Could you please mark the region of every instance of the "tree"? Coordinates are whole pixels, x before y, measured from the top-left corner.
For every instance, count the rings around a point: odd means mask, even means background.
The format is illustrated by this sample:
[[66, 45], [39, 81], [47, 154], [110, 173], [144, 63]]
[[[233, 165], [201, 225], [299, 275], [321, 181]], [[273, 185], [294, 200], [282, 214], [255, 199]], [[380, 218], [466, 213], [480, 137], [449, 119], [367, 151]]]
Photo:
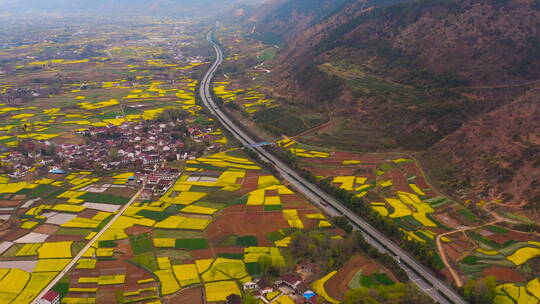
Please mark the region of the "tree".
[[496, 295], [496, 287], [497, 283], [494, 277], [490, 276], [476, 281], [472, 280], [467, 281], [467, 282], [463, 288], [463, 292], [467, 301], [472, 304], [486, 304], [493, 303], [494, 299]]
[[270, 256], [266, 255], [261, 255], [258, 259], [257, 261], [260, 267], [261, 274], [263, 277], [268, 275], [271, 270], [272, 266], [272, 260]]
[[369, 292], [370, 290], [367, 288], [359, 288], [357, 289], [351, 290], [347, 292], [344, 299], [344, 303], [347, 304], [357, 304], [372, 303], [374, 304], [381, 303], [375, 299]]
[[111, 148], [109, 152], [109, 156], [112, 158], [110, 159], [117, 160], [119, 156], [118, 151], [118, 149], [116, 148]]
[[344, 304], [377, 303], [408, 303], [421, 304], [434, 303], [431, 299], [421, 292], [415, 286], [408, 284], [397, 283], [389, 286], [379, 285], [370, 288], [364, 287], [351, 290], [345, 294]]
[[242, 303], [245, 304], [256, 304], [260, 303], [258, 299], [253, 296], [249, 294], [246, 294], [242, 299]]
[[167, 109], [160, 114], [157, 119], [158, 121], [163, 122], [182, 120], [188, 117], [189, 113], [183, 110], [174, 108], [170, 108], [172, 109]]

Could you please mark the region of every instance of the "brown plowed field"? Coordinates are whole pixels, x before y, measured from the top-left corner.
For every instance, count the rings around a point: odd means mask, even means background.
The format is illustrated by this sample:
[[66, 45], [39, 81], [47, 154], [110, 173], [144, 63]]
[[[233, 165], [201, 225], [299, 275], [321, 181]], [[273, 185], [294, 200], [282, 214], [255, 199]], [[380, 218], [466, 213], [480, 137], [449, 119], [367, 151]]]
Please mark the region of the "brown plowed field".
[[409, 192], [413, 192], [411, 188], [408, 186], [408, 182], [404, 175], [398, 170], [391, 170], [383, 175], [383, 178], [387, 180], [391, 180], [393, 184], [392, 188], [395, 190], [400, 191]]
[[25, 229], [19, 229], [15, 230], [12, 230], [3, 235], [2, 239], [5, 240], [9, 241], [13, 241], [27, 234], [29, 231]]
[[148, 227], [144, 226], [135, 225], [124, 230], [127, 235], [138, 235], [150, 232], [152, 231], [152, 227]]
[[470, 244], [470, 243], [462, 241], [455, 241], [448, 243], [446, 243], [442, 242], [443, 246], [442, 247], [443, 251], [446, 252], [448, 258], [455, 261], [459, 260], [469, 251], [474, 247]]
[[[243, 254], [244, 252], [244, 247], [236, 246], [218, 246], [220, 247], [215, 246], [214, 248], [213, 246], [213, 250], [216, 254]], [[267, 245], [262, 245], [263, 246], [269, 246]], [[260, 242], [259, 241], [259, 245], [261, 245]]]
[[179, 303], [194, 304], [203, 304], [202, 295], [203, 287], [195, 287], [191, 288], [185, 289], [171, 296], [166, 297], [163, 302], [165, 304], [175, 304]]
[[523, 282], [526, 280], [521, 275], [514, 270], [509, 268], [501, 267], [497, 266], [493, 266], [488, 268], [487, 268], [482, 271], [483, 276], [488, 277], [486, 276], [491, 276], [495, 277], [496, 280], [500, 282]]
[[[280, 229], [289, 227], [288, 223], [285, 221], [281, 212], [263, 212], [261, 206], [245, 206], [232, 206], [225, 209], [222, 215], [210, 224], [206, 231], [208, 238], [210, 242], [215, 242], [226, 236], [231, 235], [244, 236], [251, 235], [257, 237], [261, 246], [265, 244], [270, 245], [269, 243], [266, 243], [266, 234]], [[235, 209], [233, 212], [227, 209]]]
[[210, 249], [204, 249], [200, 250], [196, 250], [190, 251], [189, 252], [194, 259], [209, 259], [214, 258], [214, 254], [212, 250]]
[[56, 233], [59, 229], [59, 227], [55, 225], [49, 224], [44, 224], [40, 225], [36, 228], [32, 232], [47, 234], [51, 235]]
[[[378, 264], [374, 262], [365, 256], [358, 255], [351, 258], [331, 279], [326, 282], [325, 287], [326, 290], [331, 297], [337, 300], [343, 300], [345, 293], [349, 290], [348, 285], [350, 281], [356, 274], [361, 269], [363, 274], [369, 275], [378, 270], [383, 270], [384, 268]], [[387, 272], [390, 278], [395, 279], [391, 274]]]
[[78, 217], [85, 218], [92, 218], [99, 213], [97, 212], [99, 211], [92, 209], [87, 209], [83, 211], [79, 213], [78, 212]]
[[19, 205], [21, 201], [19, 200], [1, 200], [0, 203], [0, 207], [6, 208], [9, 207], [15, 207]]
[[427, 183], [421, 171], [417, 166], [416, 163], [409, 163], [401, 166], [406, 170], [406, 172], [416, 176], [416, 179], [414, 179], [414, 183], [419, 187], [423, 189], [430, 188], [431, 188]]
[[503, 234], [498, 233], [494, 233], [485, 237], [487, 238], [498, 243], [499, 244], [503, 244], [507, 242], [508, 241], [512, 240], [524, 242], [530, 241], [534, 237], [527, 233], [521, 233], [513, 231], [511, 231]]

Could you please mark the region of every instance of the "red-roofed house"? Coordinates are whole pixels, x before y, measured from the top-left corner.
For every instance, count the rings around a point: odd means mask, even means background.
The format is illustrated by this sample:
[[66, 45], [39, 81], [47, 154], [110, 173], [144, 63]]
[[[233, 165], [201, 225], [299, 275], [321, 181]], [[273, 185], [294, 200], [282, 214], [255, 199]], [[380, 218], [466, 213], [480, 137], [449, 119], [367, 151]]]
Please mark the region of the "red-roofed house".
[[60, 294], [54, 291], [48, 291], [42, 298], [37, 301], [37, 304], [59, 304], [60, 302]]

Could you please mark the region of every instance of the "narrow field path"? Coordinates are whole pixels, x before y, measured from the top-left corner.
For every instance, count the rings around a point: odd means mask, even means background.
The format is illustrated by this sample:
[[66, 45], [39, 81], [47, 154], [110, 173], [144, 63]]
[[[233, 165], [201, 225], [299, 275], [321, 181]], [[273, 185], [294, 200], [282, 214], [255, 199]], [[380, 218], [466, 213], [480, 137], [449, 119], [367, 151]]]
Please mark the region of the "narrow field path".
[[38, 300], [40, 299], [58, 283], [63, 277], [77, 262], [83, 255], [101, 236], [137, 199], [145, 187], [144, 183], [141, 188], [121, 210], [99, 231], [87, 244], [72, 260], [63, 270], [59, 272], [55, 278], [44, 288], [31, 303], [38, 304]]
[[[305, 135], [312, 133], [321, 129], [333, 123], [332, 119], [329, 119], [328, 121], [322, 124], [306, 130], [298, 134], [291, 137], [292, 138], [298, 138]], [[305, 121], [303, 120], [301, 121], [305, 122], [303, 123], [307, 125]]]
[[442, 238], [459, 232], [464, 232], [481, 228], [487, 226], [496, 224], [500, 222], [500, 220], [496, 220], [491, 222], [477, 226], [464, 227], [459, 229], [440, 234], [436, 236], [436, 243], [437, 251], [443, 262], [446, 267], [450, 273], [457, 287], [463, 287], [464, 283], [458, 272], [454, 269], [449, 261], [445, 251], [443, 250], [442, 243]]
[[458, 287], [462, 287], [464, 283], [462, 279], [457, 272], [452, 266], [448, 260], [448, 258], [443, 250], [441, 238], [458, 232], [464, 232], [468, 231], [482, 228], [488, 226], [493, 225], [504, 222], [510, 223], [514, 224], [519, 222], [518, 221], [504, 217], [487, 207], [492, 203], [486, 203], [483, 207], [484, 211], [490, 214], [494, 219], [493, 221], [477, 226], [466, 227], [456, 230], [450, 231], [436, 236], [436, 243], [437, 251], [443, 262], [445, 266], [449, 271], [454, 281]]

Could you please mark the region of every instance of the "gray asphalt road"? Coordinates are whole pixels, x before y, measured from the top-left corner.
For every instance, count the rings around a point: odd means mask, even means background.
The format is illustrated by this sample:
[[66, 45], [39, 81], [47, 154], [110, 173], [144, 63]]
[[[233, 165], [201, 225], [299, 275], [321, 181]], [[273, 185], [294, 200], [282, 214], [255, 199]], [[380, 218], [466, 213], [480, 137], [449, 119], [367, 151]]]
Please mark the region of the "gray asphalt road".
[[[367, 241], [380, 250], [393, 256], [397, 259], [401, 267], [406, 271], [413, 282], [436, 301], [443, 304], [467, 304], [456, 291], [446, 286], [446, 283], [441, 280], [400, 247], [361, 218], [345, 207], [337, 200], [306, 180], [287, 165], [268, 152], [263, 146], [250, 148], [257, 153], [263, 161], [270, 163], [279, 171], [281, 175], [306, 197], [332, 216], [343, 215], [347, 217], [358, 230], [362, 231]], [[223, 61], [223, 54], [219, 46], [213, 40], [214, 29], [207, 34], [207, 40], [216, 51], [216, 59], [203, 79], [200, 88], [200, 95], [204, 104], [237, 139], [246, 147], [257, 142], [251, 138], [228, 117], [212, 100], [210, 89], [211, 82], [217, 69]]]

